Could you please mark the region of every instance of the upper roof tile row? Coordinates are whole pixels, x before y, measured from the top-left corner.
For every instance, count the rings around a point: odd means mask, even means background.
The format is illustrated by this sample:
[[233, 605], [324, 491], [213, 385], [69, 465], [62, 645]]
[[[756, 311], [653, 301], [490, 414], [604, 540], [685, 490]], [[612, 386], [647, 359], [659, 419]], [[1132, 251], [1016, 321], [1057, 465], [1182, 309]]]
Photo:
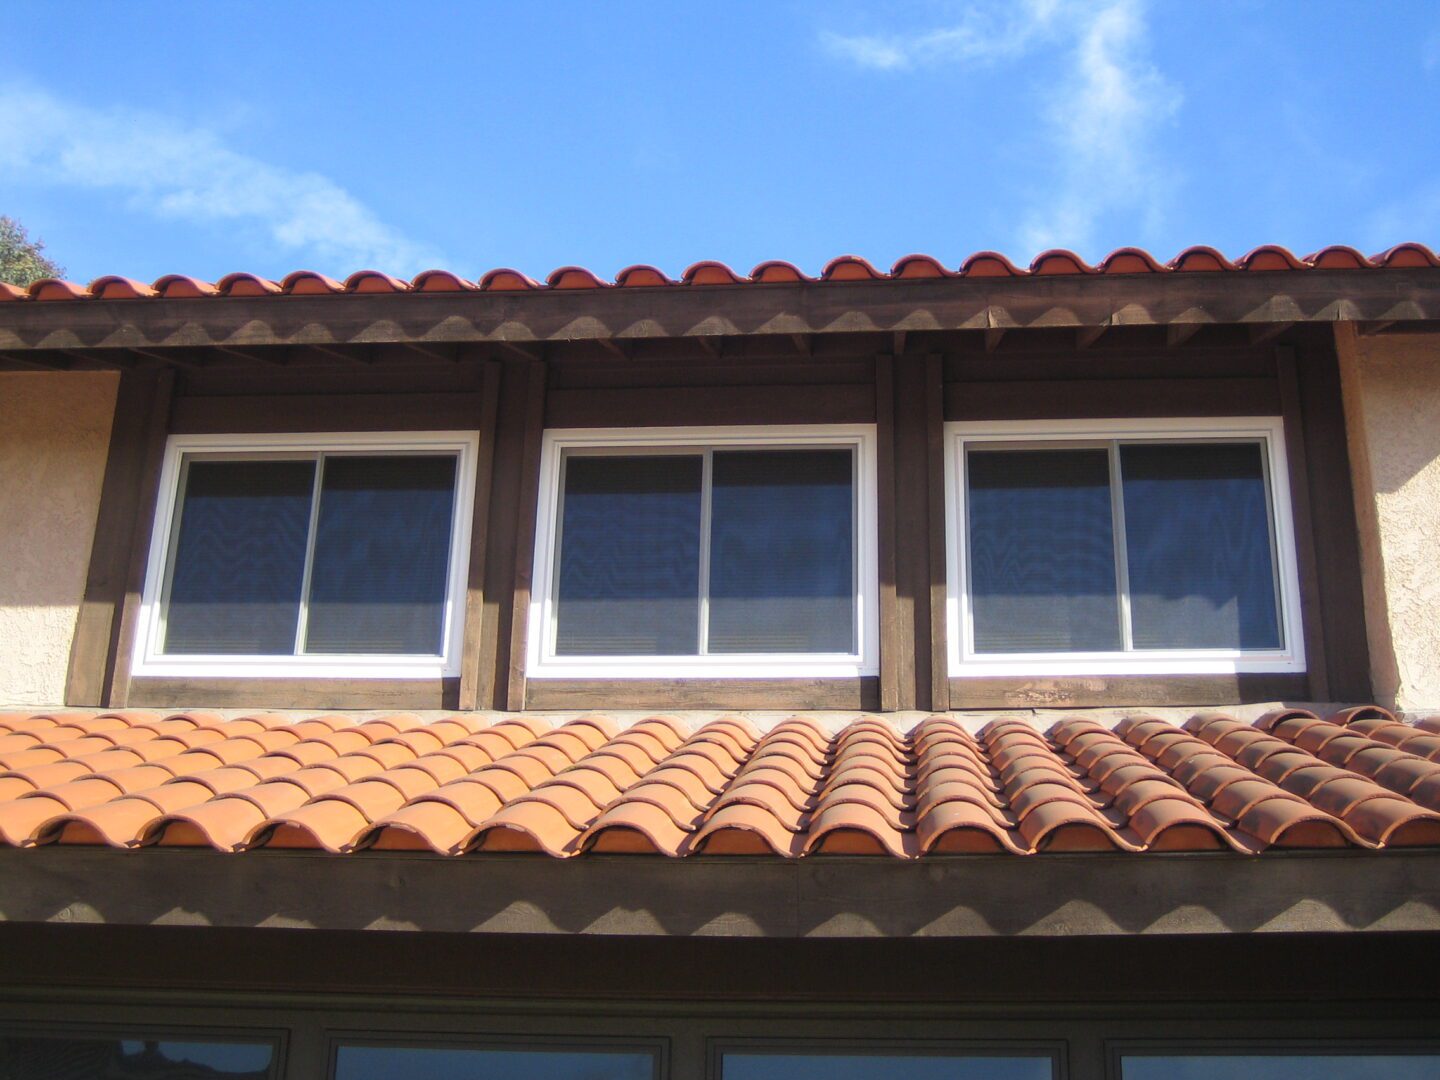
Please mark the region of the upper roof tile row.
[[916, 253], [899, 259], [886, 274], [861, 257], [845, 255], [829, 261], [818, 277], [809, 277], [788, 261], [764, 261], [743, 277], [721, 262], [701, 261], [688, 267], [677, 281], [651, 265], [628, 266], [609, 283], [583, 267], [567, 266], [556, 269], [541, 283], [514, 269], [493, 269], [474, 282], [445, 270], [428, 270], [407, 281], [374, 270], [361, 270], [341, 282], [312, 271], [296, 271], [278, 283], [249, 273], [233, 273], [213, 283], [182, 275], [165, 275], [150, 285], [117, 275], [101, 276], [86, 286], [58, 279], [42, 279], [24, 288], [0, 282], [0, 300], [57, 301], [96, 299], [189, 298], [221, 296], [249, 297], [359, 293], [501, 291], [754, 284], [895, 279], [1241, 271], [1279, 271], [1440, 267], [1440, 257], [1424, 245], [1406, 242], [1370, 257], [1349, 246], [1330, 246], [1301, 259], [1279, 245], [1261, 245], [1234, 262], [1208, 245], [1190, 247], [1163, 265], [1146, 251], [1131, 247], [1117, 249], [1093, 266], [1069, 250], [1055, 249], [1040, 253], [1026, 269], [1017, 267], [1005, 255], [987, 250], [972, 255], [953, 271], [931, 256]]
[[70, 712], [0, 714], [0, 842], [21, 847], [50, 844], [209, 846], [224, 851], [280, 846], [348, 852], [369, 848], [464, 853], [526, 850], [565, 858], [587, 852], [804, 856], [823, 853], [874, 854], [906, 858], [945, 853], [1035, 853], [1045, 851], [1187, 851], [1440, 845], [1440, 722], [1414, 728], [1373, 706], [1322, 719], [1301, 709], [1272, 712], [1251, 725], [1220, 714], [1198, 714], [1183, 726], [1147, 717], [1129, 717], [1110, 729], [1082, 717], [1061, 721], [1044, 733], [1018, 720], [996, 720], [972, 735], [954, 716], [930, 716], [906, 736], [879, 717], [860, 718], [835, 735], [800, 716], [762, 733], [741, 717], [716, 720], [693, 732], [674, 717], [651, 717], [622, 730], [607, 717], [583, 717], [556, 727], [536, 718], [514, 717], [492, 724], [471, 714], [425, 723], [405, 714], [362, 721], [327, 714], [299, 722], [263, 714], [225, 721], [216, 715]]

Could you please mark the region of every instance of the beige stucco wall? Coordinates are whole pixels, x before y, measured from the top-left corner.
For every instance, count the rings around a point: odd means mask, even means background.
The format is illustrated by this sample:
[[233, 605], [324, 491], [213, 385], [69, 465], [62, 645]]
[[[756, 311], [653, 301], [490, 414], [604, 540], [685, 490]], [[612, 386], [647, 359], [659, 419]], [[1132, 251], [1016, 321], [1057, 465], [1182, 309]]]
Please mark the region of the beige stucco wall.
[[63, 700], [71, 640], [84, 587], [97, 515], [118, 378], [114, 373], [0, 373], [0, 705], [60, 704]]
[[1413, 712], [1440, 712], [1440, 335], [1358, 335], [1352, 324], [1338, 323], [1337, 336], [1360, 539], [1373, 688], [1379, 703]]

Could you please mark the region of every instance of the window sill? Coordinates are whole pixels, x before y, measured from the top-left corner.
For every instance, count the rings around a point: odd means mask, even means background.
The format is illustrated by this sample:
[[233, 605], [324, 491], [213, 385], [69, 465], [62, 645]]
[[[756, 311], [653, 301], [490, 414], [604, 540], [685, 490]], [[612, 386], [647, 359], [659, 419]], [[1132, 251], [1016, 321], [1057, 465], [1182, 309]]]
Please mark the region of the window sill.
[[528, 709], [620, 709], [643, 708], [684, 709], [822, 709], [875, 711], [879, 708], [879, 678], [874, 676], [839, 678], [747, 678], [739, 679], [647, 678], [527, 679], [524, 706]]
[[395, 709], [418, 710], [459, 708], [459, 678], [360, 679], [356, 678], [240, 678], [135, 676], [131, 681], [127, 704], [132, 707], [172, 708], [347, 709]]
[[949, 678], [950, 708], [963, 709], [1208, 706], [1309, 699], [1309, 677], [1303, 672], [1274, 673], [1166, 674], [1055, 676], [1017, 673], [1012, 675], [956, 677]]

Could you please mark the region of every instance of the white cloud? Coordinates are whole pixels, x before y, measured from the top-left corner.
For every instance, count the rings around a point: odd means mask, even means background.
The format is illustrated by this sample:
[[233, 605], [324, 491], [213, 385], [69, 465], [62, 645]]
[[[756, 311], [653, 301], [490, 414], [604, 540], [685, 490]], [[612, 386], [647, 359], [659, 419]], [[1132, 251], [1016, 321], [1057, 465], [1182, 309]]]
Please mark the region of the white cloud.
[[372, 267], [399, 274], [412, 274], [439, 261], [435, 253], [407, 239], [334, 181], [318, 173], [289, 170], [235, 151], [213, 130], [185, 126], [157, 113], [127, 108], [98, 109], [63, 101], [45, 92], [27, 88], [0, 88], [0, 176], [70, 187], [111, 190], [129, 195], [136, 210], [164, 218], [202, 224], [230, 223], [253, 234], [257, 227], [276, 249], [341, 276], [356, 269]]
[[1180, 105], [1180, 93], [1145, 57], [1145, 0], [1027, 0], [1019, 5], [969, 7], [954, 25], [910, 34], [850, 37], [826, 33], [821, 40], [831, 52], [865, 68], [903, 70], [938, 64], [995, 64], [1018, 60], [1041, 48], [1059, 48], [1065, 55], [1060, 75], [1044, 90], [1038, 120], [1049, 148], [1031, 206], [1020, 215], [1016, 241], [1032, 252], [1055, 246], [1083, 249], [1093, 243], [1099, 223], [1108, 216], [1124, 216], [1129, 234], [1154, 230], [1178, 171], [1159, 162], [1153, 146], [1155, 136]]
[[1017, 57], [1027, 50], [1033, 42], [1049, 30], [1059, 9], [1060, 0], [1025, 0], [1002, 7], [971, 7], [955, 25], [915, 33], [887, 35], [846, 35], [830, 32], [822, 33], [822, 42], [832, 52], [865, 67], [893, 70], [946, 62], [982, 62]]
[[1180, 105], [1179, 92], [1142, 56], [1146, 28], [1139, 0], [1111, 0], [1078, 26], [1070, 72], [1061, 81], [1045, 114], [1050, 139], [1057, 152], [1052, 187], [1044, 193], [1022, 223], [1020, 239], [1036, 251], [1053, 246], [1083, 247], [1092, 242], [1099, 220], [1110, 213], [1140, 218], [1152, 230], [1174, 181], [1174, 171], [1157, 160], [1152, 138]]

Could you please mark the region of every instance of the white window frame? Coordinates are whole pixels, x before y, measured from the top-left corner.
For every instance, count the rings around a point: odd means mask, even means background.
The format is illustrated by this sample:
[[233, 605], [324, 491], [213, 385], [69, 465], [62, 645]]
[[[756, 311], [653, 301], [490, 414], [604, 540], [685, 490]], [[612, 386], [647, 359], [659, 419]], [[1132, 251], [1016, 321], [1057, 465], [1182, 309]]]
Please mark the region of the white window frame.
[[[545, 679], [739, 678], [846, 677], [877, 675], [879, 670], [879, 611], [876, 453], [874, 425], [802, 425], [798, 426], [693, 427], [547, 430], [543, 436], [532, 591], [528, 621], [527, 677]], [[643, 455], [715, 449], [851, 448], [856, 455], [855, 529], [857, 650], [850, 654], [717, 654], [694, 656], [557, 656], [554, 650], [556, 621], [554, 595], [557, 578], [563, 459], [572, 451]]]
[[[429, 431], [421, 432], [389, 432], [171, 435], [167, 440], [137, 630], [132, 672], [136, 676], [263, 678], [428, 679], [460, 675], [478, 433], [461, 431]], [[280, 460], [315, 454], [353, 454], [382, 456], [414, 454], [454, 454], [458, 458], [442, 633], [443, 655], [345, 654], [274, 656], [165, 654], [161, 650], [164, 634], [162, 599], [171, 570], [178, 520], [182, 467], [186, 454], [206, 459], [224, 457], [236, 460]]]
[[[947, 649], [950, 675], [959, 677], [1124, 675], [1129, 674], [1225, 674], [1305, 671], [1305, 660], [1295, 536], [1283, 426], [1280, 416], [1178, 418], [950, 422], [945, 425], [945, 477], [947, 536]], [[968, 575], [968, 520], [964, 462], [967, 446], [1015, 443], [1031, 447], [1053, 443], [1057, 449], [1089, 440], [1120, 440], [1163, 442], [1260, 440], [1268, 487], [1282, 646], [1277, 650], [1186, 649], [1109, 652], [982, 654], [975, 652]]]

